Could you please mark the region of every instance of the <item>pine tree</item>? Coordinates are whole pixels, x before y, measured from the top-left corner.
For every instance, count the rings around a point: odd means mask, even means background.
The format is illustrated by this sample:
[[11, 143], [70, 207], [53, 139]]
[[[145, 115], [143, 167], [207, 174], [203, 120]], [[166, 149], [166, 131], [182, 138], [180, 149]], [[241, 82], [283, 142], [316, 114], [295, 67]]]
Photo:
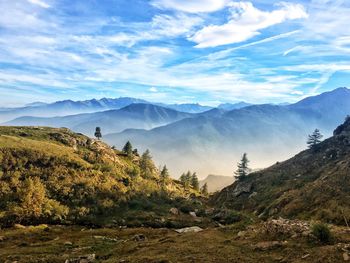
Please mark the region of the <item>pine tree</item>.
[[194, 190], [199, 191], [199, 183], [198, 178], [196, 174], [197, 173], [193, 173], [191, 177], [191, 186], [192, 186]]
[[308, 135], [308, 138], [307, 143], [309, 148], [313, 148], [315, 146], [320, 143], [323, 136], [318, 129], [315, 129], [313, 133], [310, 135]]
[[201, 188], [201, 190], [200, 190], [202, 195], [207, 196], [208, 194], [208, 187], [206, 182]]
[[131, 144], [130, 141], [127, 141], [127, 142], [123, 148], [123, 149], [122, 151], [129, 156], [131, 156], [133, 152], [133, 149]]
[[236, 172], [235, 173], [235, 177], [239, 179], [241, 179], [248, 175], [250, 171], [250, 168], [248, 166], [249, 161], [245, 152], [242, 157], [240, 162], [238, 163]]
[[133, 153], [135, 156], [139, 156], [138, 150], [135, 148], [133, 151]]
[[151, 177], [154, 172], [156, 169], [156, 168], [153, 162], [152, 157], [150, 154], [150, 151], [147, 149], [142, 155], [140, 159], [140, 165], [141, 173], [146, 177]]
[[95, 134], [94, 134], [97, 139], [100, 140], [101, 137], [102, 139], [101, 128], [100, 127], [96, 127]]
[[181, 183], [183, 186], [184, 187], [185, 187], [186, 181], [186, 175], [184, 172], [180, 177], [179, 179]]
[[191, 184], [191, 181], [192, 175], [190, 171], [188, 171], [185, 175], [185, 180], [184, 184], [185, 182], [184, 186], [185, 188], [189, 188]]
[[163, 182], [164, 181], [165, 181], [170, 177], [169, 172], [166, 166], [167, 165], [164, 165], [162, 170], [160, 174], [160, 176]]

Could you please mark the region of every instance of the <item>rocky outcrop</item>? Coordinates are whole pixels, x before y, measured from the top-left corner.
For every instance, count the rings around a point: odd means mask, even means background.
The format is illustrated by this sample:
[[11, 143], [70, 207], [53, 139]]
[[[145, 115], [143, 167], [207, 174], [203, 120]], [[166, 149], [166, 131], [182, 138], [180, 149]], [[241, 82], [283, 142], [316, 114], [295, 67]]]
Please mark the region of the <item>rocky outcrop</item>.
[[251, 183], [253, 182], [246, 182], [244, 181], [240, 182], [240, 181], [235, 185], [237, 186], [233, 189], [232, 194], [236, 197], [237, 197], [244, 193], [250, 193], [252, 189], [253, 184]]

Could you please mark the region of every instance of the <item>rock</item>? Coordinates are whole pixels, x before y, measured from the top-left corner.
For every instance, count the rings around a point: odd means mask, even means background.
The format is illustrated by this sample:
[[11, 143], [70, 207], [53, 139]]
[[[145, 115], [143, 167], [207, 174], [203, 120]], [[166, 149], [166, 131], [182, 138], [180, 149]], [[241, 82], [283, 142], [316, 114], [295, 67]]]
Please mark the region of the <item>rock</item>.
[[261, 230], [262, 233], [265, 234], [272, 236], [289, 236], [295, 238], [303, 236], [304, 237], [308, 237], [310, 234], [310, 226], [308, 223], [298, 220], [289, 220], [281, 218], [277, 219], [275, 219], [269, 220], [262, 225]]
[[287, 244], [285, 240], [285, 242], [277, 241], [262, 241], [264, 242], [260, 242], [253, 246], [255, 250], [262, 250], [262, 251], [275, 249], [283, 246]]
[[64, 246], [73, 246], [73, 243], [69, 241], [65, 241], [67, 242], [64, 242]]
[[209, 208], [205, 210], [205, 214], [208, 215], [212, 215], [214, 213], [215, 209], [213, 208]]
[[252, 183], [250, 182], [238, 182], [233, 191], [232, 194], [237, 197], [243, 193], [250, 193], [252, 189]]
[[4, 236], [0, 236], [0, 242], [2, 242], [6, 240], [6, 237]]
[[343, 260], [345, 261], [349, 261], [350, 258], [347, 252], [344, 252], [343, 255]]
[[240, 231], [237, 233], [237, 237], [241, 238], [246, 236], [247, 232], [246, 234], [246, 231]]
[[311, 254], [306, 254], [304, 255], [300, 258], [304, 259], [308, 258], [310, 255]]
[[96, 257], [96, 255], [94, 254], [88, 254], [90, 255], [80, 256], [77, 258], [72, 259], [68, 259], [64, 262], [67, 263], [91, 263], [95, 261]]
[[170, 209], [169, 212], [170, 213], [174, 215], [179, 215], [179, 210], [176, 208], [174, 207]]
[[118, 242], [118, 238], [111, 238], [104, 236], [94, 236], [94, 239], [98, 239], [106, 241], [117, 242]]
[[189, 214], [193, 217], [197, 217], [196, 213], [194, 212], [189, 212]]
[[142, 234], [138, 234], [136, 235], [131, 239], [138, 242], [142, 241], [146, 241], [148, 239]]
[[197, 226], [192, 226], [194, 227], [188, 227], [174, 230], [177, 232], [180, 233], [196, 233], [202, 231], [203, 231], [203, 229]]
[[16, 229], [25, 229], [26, 227], [20, 224], [14, 224], [13, 228], [14, 227]]

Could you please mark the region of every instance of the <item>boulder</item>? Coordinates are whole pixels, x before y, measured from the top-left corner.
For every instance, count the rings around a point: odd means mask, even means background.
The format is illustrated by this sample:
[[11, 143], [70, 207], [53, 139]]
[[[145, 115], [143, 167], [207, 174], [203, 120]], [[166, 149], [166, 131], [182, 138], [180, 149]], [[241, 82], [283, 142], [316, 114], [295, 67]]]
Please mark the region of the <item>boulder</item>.
[[285, 246], [287, 243], [287, 241], [281, 242], [283, 241], [262, 241], [264, 242], [259, 242], [255, 245], [252, 247], [256, 250], [262, 250], [262, 251], [275, 249], [278, 248]]
[[197, 226], [192, 226], [194, 227], [188, 227], [174, 230], [178, 233], [196, 233], [202, 231], [203, 231], [203, 229]]
[[193, 217], [197, 217], [196, 213], [194, 212], [189, 212], [189, 214]]
[[344, 252], [343, 255], [343, 260], [345, 261], [349, 261], [350, 259], [349, 254], [346, 252]]
[[176, 208], [174, 207], [170, 209], [169, 212], [170, 213], [174, 215], [179, 215], [179, 210]]
[[142, 241], [146, 241], [147, 240], [146, 236], [145, 236], [142, 234], [138, 234], [136, 235], [131, 239], [134, 241], [141, 242]]
[[232, 193], [235, 197], [237, 197], [244, 193], [250, 193], [252, 189], [252, 183], [250, 182], [246, 182], [242, 181], [244, 182], [238, 182], [234, 189]]

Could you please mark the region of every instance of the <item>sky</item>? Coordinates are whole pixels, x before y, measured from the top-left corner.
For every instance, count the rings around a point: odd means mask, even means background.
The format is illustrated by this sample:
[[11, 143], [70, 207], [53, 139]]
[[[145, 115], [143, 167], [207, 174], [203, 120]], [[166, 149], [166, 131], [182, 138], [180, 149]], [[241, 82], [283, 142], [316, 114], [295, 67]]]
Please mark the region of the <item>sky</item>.
[[349, 85], [350, 63], [350, 28], [349, 24], [350, 0], [303, 0], [277, 1], [264, 0], [248, 1], [222, 0], [0, 0], [0, 107], [14, 107], [37, 101], [50, 102], [67, 99], [78, 100], [107, 97], [134, 97], [168, 103], [182, 103], [197, 102], [207, 105], [216, 105], [220, 103], [244, 101], [255, 103], [272, 103], [293, 102], [322, 92]]

